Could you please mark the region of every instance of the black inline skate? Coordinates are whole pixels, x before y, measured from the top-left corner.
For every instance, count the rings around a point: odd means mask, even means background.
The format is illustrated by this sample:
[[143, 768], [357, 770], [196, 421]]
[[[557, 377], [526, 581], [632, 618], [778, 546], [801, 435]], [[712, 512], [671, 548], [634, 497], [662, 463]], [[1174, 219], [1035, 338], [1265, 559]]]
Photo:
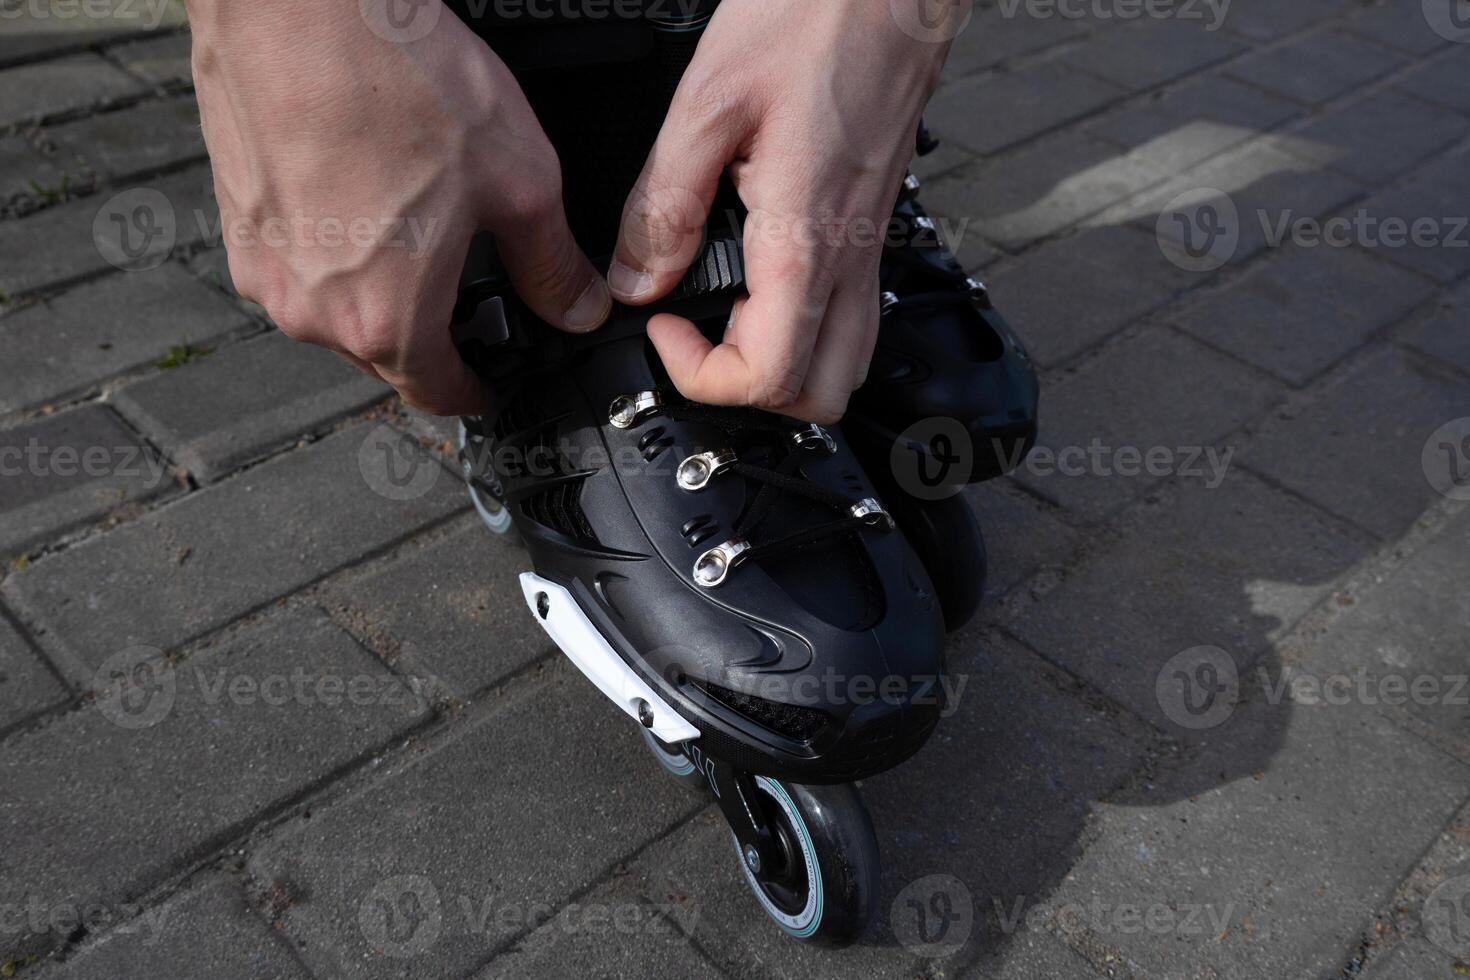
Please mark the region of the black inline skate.
[[[1015, 447], [1028, 448], [1035, 432], [1035, 379], [1018, 343], [946, 251], [925, 236], [927, 221], [907, 187], [895, 218], [908, 231], [884, 250], [884, 321], [870, 379], [841, 427], [825, 428], [758, 411], [691, 404], [671, 386], [643, 329], [654, 313], [679, 313], [718, 338], [744, 285], [738, 223], [715, 218], [693, 268], [672, 295], [649, 308], [616, 308], [608, 324], [578, 337], [547, 328], [516, 297], [491, 256], [472, 259], [454, 320], [461, 353], [487, 384], [486, 414], [461, 421], [461, 461], [476, 509], [492, 531], [518, 530], [535, 568], [520, 578], [530, 612], [565, 653], [640, 729], [659, 762], [680, 780], [711, 791], [731, 827], [737, 859], [760, 906], [790, 936], [829, 946], [852, 942], [867, 928], [878, 892], [878, 851], [870, 819], [852, 782], [900, 764], [926, 742], [945, 708], [943, 634], [969, 618], [984, 586], [984, 543], [957, 485], [1007, 470]], [[585, 82], [559, 72], [551, 83], [531, 72], [520, 77], [565, 162], [596, 146], [597, 172], [565, 173], [567, 206], [580, 239], [595, 252], [606, 245], [658, 119], [627, 148], [586, 123]], [[629, 39], [625, 63], [656, 63], [667, 96], [697, 40], [698, 16], [656, 26], [651, 47]], [[957, 434], [944, 445], [914, 426], [934, 422], [964, 430], [971, 466], [939, 476], [944, 492], [906, 478], [893, 458], [950, 466]], [[714, 213], [738, 216], [738, 199], [727, 193]], [[620, 71], [617, 84], [637, 87], [641, 74]], [[641, 104], [624, 91], [607, 97], [618, 105]]]

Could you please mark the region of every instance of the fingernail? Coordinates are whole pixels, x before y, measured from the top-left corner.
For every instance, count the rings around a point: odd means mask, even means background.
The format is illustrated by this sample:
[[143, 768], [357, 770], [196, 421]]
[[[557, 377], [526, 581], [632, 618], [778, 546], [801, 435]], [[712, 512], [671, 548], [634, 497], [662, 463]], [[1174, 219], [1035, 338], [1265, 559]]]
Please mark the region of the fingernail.
[[612, 300], [607, 284], [599, 278], [594, 278], [565, 315], [564, 322], [567, 329], [575, 331], [589, 331], [601, 325], [607, 318], [611, 310]]
[[639, 298], [653, 288], [653, 278], [651, 273], [635, 271], [615, 259], [609, 268], [608, 281], [611, 289], [621, 297], [632, 300]]

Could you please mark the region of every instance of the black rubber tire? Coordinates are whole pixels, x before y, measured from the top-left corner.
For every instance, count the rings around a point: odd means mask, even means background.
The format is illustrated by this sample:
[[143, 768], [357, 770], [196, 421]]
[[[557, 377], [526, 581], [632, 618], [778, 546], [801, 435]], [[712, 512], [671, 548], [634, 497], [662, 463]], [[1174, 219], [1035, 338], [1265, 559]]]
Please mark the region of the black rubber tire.
[[693, 793], [709, 793], [709, 779], [685, 755], [676, 748], [664, 744], [649, 730], [640, 727], [640, 731], [646, 744], [661, 766], [673, 780]]
[[791, 784], [756, 775], [755, 780], [766, 818], [791, 840], [797, 842], [804, 862], [815, 861], [815, 873], [806, 864], [808, 887], [802, 894], [805, 904], [792, 913], [779, 909], [741, 860], [738, 841], [735, 846], [736, 856], [761, 909], [787, 934], [813, 945], [831, 948], [847, 946], [861, 938], [870, 925], [880, 886], [880, 865], [876, 837], [870, 816], [856, 788], [849, 784], [814, 786]]
[[941, 606], [947, 632], [955, 633], [969, 623], [978, 611], [984, 597], [988, 563], [984, 537], [965, 494], [961, 493], [936, 501], [923, 501], [899, 492], [885, 501], [929, 574]]

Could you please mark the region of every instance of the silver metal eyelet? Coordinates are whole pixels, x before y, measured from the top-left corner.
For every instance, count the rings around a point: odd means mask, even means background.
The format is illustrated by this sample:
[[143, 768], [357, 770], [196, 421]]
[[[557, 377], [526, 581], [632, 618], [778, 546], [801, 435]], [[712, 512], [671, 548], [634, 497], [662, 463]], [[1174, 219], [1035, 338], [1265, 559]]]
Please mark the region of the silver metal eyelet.
[[696, 584], [705, 588], [713, 588], [722, 584], [726, 579], [731, 569], [740, 562], [752, 547], [744, 538], [735, 537], [705, 552], [696, 560], [693, 570], [693, 578]]
[[629, 395], [621, 395], [614, 399], [609, 410], [609, 423], [618, 429], [628, 429], [640, 423], [650, 416], [658, 413], [665, 406], [661, 393], [656, 390], [648, 390]]
[[850, 507], [850, 512], [852, 516], [860, 519], [870, 526], [877, 527], [890, 531], [894, 529], [894, 521], [892, 517], [875, 498], [865, 498]]
[[910, 172], [905, 178], [903, 185], [903, 192], [911, 198], [917, 195], [921, 191], [922, 183], [919, 177]]
[[922, 231], [937, 234], [937, 226], [934, 220], [930, 217], [926, 215], [921, 215], [916, 217], [914, 222], [916, 227]]
[[739, 461], [735, 453], [730, 448], [692, 455], [685, 458], [679, 465], [676, 472], [676, 479], [681, 489], [692, 492], [704, 489], [714, 477], [734, 466]]
[[815, 424], [810, 424], [791, 432], [790, 437], [794, 445], [799, 449], [813, 451], [822, 450], [828, 455], [836, 454], [836, 442], [827, 430]]
[[974, 277], [967, 277], [965, 281], [965, 287], [972, 297], [978, 300], [985, 300], [988, 296], [988, 288], [982, 281]]
[[896, 308], [899, 302], [899, 298], [896, 293], [889, 291], [883, 291], [880, 296], [880, 315], [886, 316]]

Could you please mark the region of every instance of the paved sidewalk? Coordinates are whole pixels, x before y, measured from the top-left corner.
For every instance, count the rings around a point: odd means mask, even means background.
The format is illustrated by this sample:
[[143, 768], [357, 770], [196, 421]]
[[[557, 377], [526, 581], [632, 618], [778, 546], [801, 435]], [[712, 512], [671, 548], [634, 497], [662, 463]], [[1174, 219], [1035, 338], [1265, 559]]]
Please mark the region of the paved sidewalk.
[[1453, 978], [1470, 970], [1470, 342], [1470, 11], [1464, 0], [1255, 0], [1158, 6], [995, 0], [962, 33], [928, 118], [943, 147], [917, 164], [929, 205], [1030, 345], [1044, 373], [1042, 444], [1016, 476], [972, 491], [995, 565], [983, 620], [952, 639], [951, 666], [968, 684], [958, 710], [913, 762], [864, 785], [885, 857], [882, 926], [866, 945], [834, 955], [780, 940], [740, 882], [719, 813], [662, 776], [634, 732], [549, 645], [523, 609], [515, 579], [525, 552], [484, 532], [459, 487], [445, 422], [421, 418], [329, 355], [289, 343], [231, 289], [214, 222], [179, 6], [138, 1], [134, 16], [62, 18], [40, 0], [0, 19], [0, 861], [0, 976], [240, 978], [616, 976], [1078, 978]]

